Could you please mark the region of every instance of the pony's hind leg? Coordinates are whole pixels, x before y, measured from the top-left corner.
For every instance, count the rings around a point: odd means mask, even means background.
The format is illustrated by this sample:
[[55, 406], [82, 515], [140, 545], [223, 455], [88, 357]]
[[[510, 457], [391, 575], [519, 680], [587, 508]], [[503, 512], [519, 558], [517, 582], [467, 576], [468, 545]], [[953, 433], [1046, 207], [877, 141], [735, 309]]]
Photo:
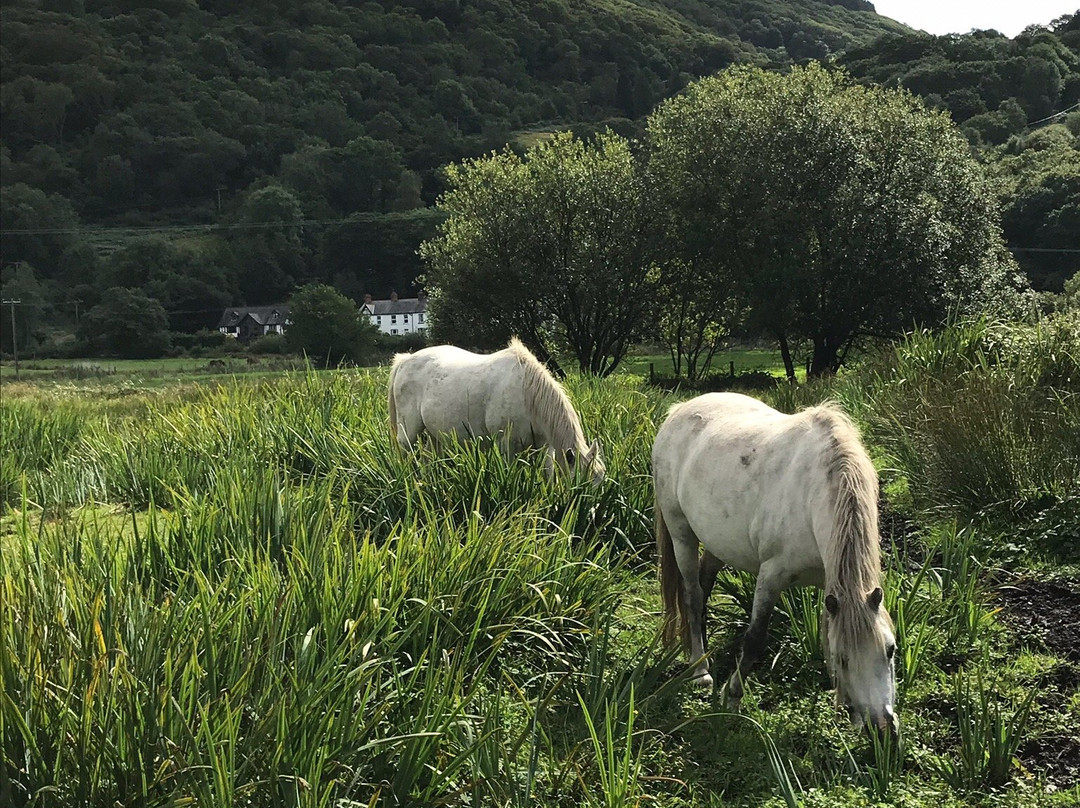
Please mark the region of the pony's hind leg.
[[760, 568], [755, 589], [753, 605], [750, 623], [743, 640], [742, 650], [735, 669], [727, 682], [727, 703], [729, 707], [737, 710], [743, 694], [743, 681], [763, 654], [767, 642], [768, 628], [772, 613], [782, 591], [789, 583], [778, 570], [766, 563]]
[[709, 670], [704, 641], [703, 615], [705, 600], [700, 565], [699, 540], [684, 518], [671, 518], [668, 523], [677, 564], [682, 580], [682, 599], [683, 613], [687, 626], [687, 637], [689, 657], [693, 667], [693, 682], [702, 687], [711, 687], [714, 682]]
[[708, 604], [711, 594], [716, 582], [717, 575], [723, 564], [717, 557], [711, 554], [708, 550], [704, 550], [700, 558], [699, 581], [702, 591], [702, 606], [701, 629], [703, 646], [708, 647]]
[[410, 454], [415, 447], [414, 439], [410, 439], [408, 433], [404, 424], [400, 420], [397, 424], [396, 435], [396, 439], [399, 446], [404, 453]]

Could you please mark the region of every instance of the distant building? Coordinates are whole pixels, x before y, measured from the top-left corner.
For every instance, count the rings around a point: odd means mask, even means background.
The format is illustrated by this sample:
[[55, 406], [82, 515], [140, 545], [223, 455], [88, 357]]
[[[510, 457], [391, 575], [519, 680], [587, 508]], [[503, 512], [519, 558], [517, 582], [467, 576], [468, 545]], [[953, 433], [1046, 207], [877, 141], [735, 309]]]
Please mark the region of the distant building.
[[282, 304], [268, 306], [250, 307], [233, 307], [225, 310], [218, 324], [218, 331], [243, 341], [254, 339], [270, 333], [284, 334], [290, 322], [288, 318], [289, 306]]
[[427, 296], [422, 292], [415, 298], [399, 298], [396, 293], [391, 293], [390, 300], [373, 300], [371, 295], [365, 295], [360, 309], [382, 333], [390, 335], [402, 335], [426, 332], [428, 323], [426, 314]]

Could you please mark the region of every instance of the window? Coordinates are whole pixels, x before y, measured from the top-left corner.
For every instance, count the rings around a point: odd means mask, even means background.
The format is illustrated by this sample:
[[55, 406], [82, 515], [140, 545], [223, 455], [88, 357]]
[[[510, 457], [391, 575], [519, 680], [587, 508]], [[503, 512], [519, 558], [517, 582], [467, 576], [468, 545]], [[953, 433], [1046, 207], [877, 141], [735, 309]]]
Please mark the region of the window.
[[403, 322], [408, 324], [409, 320], [409, 313], [408, 315], [407, 313], [403, 315]]
[[391, 316], [390, 314], [390, 321], [393, 325], [397, 323], [397, 316], [396, 314], [392, 314]]
[[391, 335], [397, 335], [398, 333], [398, 329], [391, 329]]
[[418, 322], [420, 323], [424, 323], [424, 316], [425, 316], [423, 312], [422, 312], [418, 314]]

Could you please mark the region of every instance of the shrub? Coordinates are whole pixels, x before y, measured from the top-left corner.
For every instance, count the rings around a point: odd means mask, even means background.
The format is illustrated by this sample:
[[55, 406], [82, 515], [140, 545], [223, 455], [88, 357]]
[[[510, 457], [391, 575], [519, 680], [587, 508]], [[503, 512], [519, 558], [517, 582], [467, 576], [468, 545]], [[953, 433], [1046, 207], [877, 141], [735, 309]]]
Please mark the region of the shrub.
[[938, 505], [968, 517], [991, 511], [1015, 519], [1077, 495], [1080, 478], [1080, 315], [1064, 312], [1031, 325], [1009, 324], [981, 320], [955, 325], [939, 332], [920, 331], [911, 335], [857, 373], [850, 396], [872, 439], [886, 449], [892, 463], [907, 479], [916, 504], [926, 508]]
[[273, 333], [269, 333], [256, 339], [247, 345], [247, 350], [249, 354], [281, 355], [289, 352], [286, 338], [283, 334]]

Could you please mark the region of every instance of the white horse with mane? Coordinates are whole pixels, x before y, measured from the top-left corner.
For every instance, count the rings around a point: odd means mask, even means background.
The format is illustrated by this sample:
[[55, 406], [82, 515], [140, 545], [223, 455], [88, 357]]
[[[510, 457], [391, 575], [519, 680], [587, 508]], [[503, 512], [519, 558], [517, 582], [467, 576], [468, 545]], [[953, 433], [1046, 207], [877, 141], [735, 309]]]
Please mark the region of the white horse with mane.
[[489, 355], [477, 354], [449, 345], [432, 346], [410, 354], [395, 355], [390, 375], [388, 401], [392, 434], [404, 451], [411, 451], [424, 431], [434, 436], [453, 434], [460, 440], [487, 437], [497, 439], [506, 454], [532, 447], [545, 447], [547, 473], [552, 474], [556, 464], [570, 474], [586, 469], [595, 484], [603, 481], [605, 473], [598, 442], [587, 443], [578, 416], [563, 388], [516, 337], [511, 339], [507, 348]]
[[865, 720], [871, 727], [896, 731], [894, 641], [891, 619], [882, 604], [876, 472], [850, 421], [836, 406], [824, 405], [787, 416], [748, 396], [726, 393], [704, 395], [672, 407], [655, 440], [652, 457], [656, 501], [655, 522], [665, 616], [665, 638], [671, 643], [679, 633], [691, 659], [696, 683], [712, 686], [705, 650], [704, 608], [721, 563], [757, 575], [751, 618], [737, 665], [727, 684], [728, 702], [736, 707], [743, 693], [743, 680], [764, 650], [770, 616], [782, 590], [793, 585], [817, 585], [826, 591], [823, 631], [827, 664], [836, 686], [838, 702], [846, 706], [852, 721]]

